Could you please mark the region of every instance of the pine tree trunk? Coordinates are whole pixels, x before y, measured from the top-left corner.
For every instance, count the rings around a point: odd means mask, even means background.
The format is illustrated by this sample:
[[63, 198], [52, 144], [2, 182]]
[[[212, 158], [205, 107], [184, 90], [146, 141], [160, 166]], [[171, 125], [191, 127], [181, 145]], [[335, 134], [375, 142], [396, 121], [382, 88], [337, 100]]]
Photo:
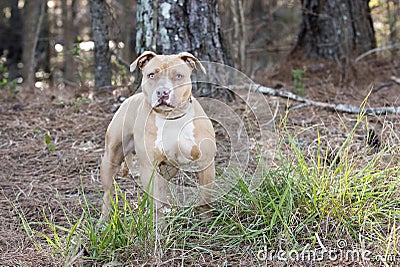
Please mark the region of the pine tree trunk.
[[[191, 53], [202, 61], [206, 61], [224, 63], [228, 63], [224, 52], [221, 35], [217, 0], [199, 0], [195, 1], [171, 0], [160, 0], [157, 5], [157, 1], [143, 0], [139, 0], [137, 8], [137, 22], [136, 53], [140, 54], [144, 51], [151, 50], [161, 54], [170, 54], [182, 52], [187, 52]], [[215, 93], [215, 87], [212, 86], [202, 87], [202, 94], [208, 95]]]
[[320, 57], [330, 59], [339, 59], [343, 56], [348, 57], [352, 55], [367, 51], [376, 47], [375, 35], [369, 5], [369, 0], [344, 0], [336, 1], [314, 0], [302, 0], [303, 20], [295, 51], [301, 50], [308, 56], [313, 58]]
[[111, 56], [109, 48], [109, 29], [108, 24], [109, 22], [107, 18], [108, 16], [108, 11], [107, 4], [105, 0], [90, 0], [90, 9], [92, 17], [92, 34], [95, 46], [94, 50], [95, 68], [95, 88], [100, 89], [103, 87], [111, 85], [111, 79], [112, 75], [111, 66]]
[[167, 54], [183, 52], [184, 51], [189, 52], [204, 61], [212, 61], [225, 63], [226, 59], [221, 40], [220, 24], [218, 14], [218, 6], [216, 0], [207, 1], [209, 0], [188, 1], [164, 0], [158, 1], [158, 7], [155, 5], [156, 1], [146, 0], [139, 0], [137, 11], [137, 36], [136, 51], [138, 55], [147, 50], [152, 50], [158, 53]]
[[155, 37], [157, 33], [157, 17], [155, 16], [158, 12], [154, 12], [155, 8], [155, 1], [147, 0], [137, 0], [137, 14], [136, 49], [136, 53], [138, 57], [142, 53], [147, 50], [157, 52], [156, 49]]

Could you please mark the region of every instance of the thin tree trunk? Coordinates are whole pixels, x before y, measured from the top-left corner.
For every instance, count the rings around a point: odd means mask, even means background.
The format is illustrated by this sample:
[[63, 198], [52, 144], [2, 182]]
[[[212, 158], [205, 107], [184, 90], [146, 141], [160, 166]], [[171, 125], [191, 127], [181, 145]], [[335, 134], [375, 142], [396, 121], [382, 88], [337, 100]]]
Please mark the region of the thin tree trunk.
[[230, 0], [230, 11], [232, 15], [233, 29], [231, 48], [232, 48], [231, 54], [235, 60], [235, 66], [245, 72], [247, 68], [246, 63], [245, 52], [246, 42], [247, 38], [246, 37], [244, 13], [242, 0]]
[[[73, 55], [74, 43], [76, 40], [76, 30], [74, 26], [75, 12], [75, 7], [77, 0], [70, 1], [66, 0], [62, 0], [62, 9], [63, 15], [62, 13], [63, 23], [63, 36], [64, 54], [63, 52], [64, 60], [64, 69], [63, 73], [64, 79], [71, 82], [76, 80], [76, 67], [74, 61]], [[68, 5], [69, 1], [72, 4]]]
[[123, 20], [124, 26], [124, 35], [125, 37], [123, 41], [125, 45], [122, 52], [122, 57], [124, 60], [129, 62], [133, 60], [135, 52], [135, 32], [136, 20], [136, 16], [132, 17], [132, 14], [136, 14], [136, 5], [133, 5], [131, 0], [125, 0], [123, 1], [124, 11], [124, 16]]
[[39, 69], [51, 75], [49, 81], [52, 81], [51, 77], [52, 73], [51, 74], [50, 59], [50, 49], [51, 51], [50, 45], [49, 38], [51, 34], [49, 27], [49, 18], [48, 13], [47, 2], [46, 0], [41, 11], [41, 18], [39, 18], [40, 22], [39, 34], [38, 39], [36, 50], [36, 69]]
[[111, 56], [109, 46], [109, 28], [108, 26], [109, 22], [107, 18], [108, 16], [108, 9], [107, 4], [105, 0], [90, 0], [90, 8], [92, 19], [92, 34], [95, 46], [94, 50], [95, 68], [95, 88], [100, 89], [111, 85], [112, 72], [111, 67]]
[[29, 86], [34, 83], [34, 74], [36, 66], [35, 55], [36, 57], [36, 49], [39, 37], [41, 25], [43, 20], [45, 5], [46, 1], [41, 0], [39, 6], [37, 1], [26, 1], [24, 8], [24, 32], [23, 39], [24, 37], [23, 48], [23, 63], [24, 67], [22, 72], [25, 84]]
[[34, 33], [33, 46], [29, 49], [31, 49], [31, 53], [30, 54], [31, 58], [29, 60], [29, 71], [27, 81], [28, 84], [33, 84], [35, 80], [36, 60], [36, 50], [38, 46], [39, 38], [43, 21], [43, 19], [45, 15], [46, 1], [42, 0], [40, 4], [40, 9], [38, 21], [36, 24], [36, 28]]
[[[398, 21], [400, 9], [399, 0], [388, 0], [386, 1], [387, 9], [387, 13], [389, 28], [390, 33], [389, 35], [389, 39], [391, 43], [391, 44], [395, 44], [398, 42], [397, 25], [396, 25]], [[397, 56], [398, 50], [399, 49], [392, 49], [391, 52], [393, 57]]]

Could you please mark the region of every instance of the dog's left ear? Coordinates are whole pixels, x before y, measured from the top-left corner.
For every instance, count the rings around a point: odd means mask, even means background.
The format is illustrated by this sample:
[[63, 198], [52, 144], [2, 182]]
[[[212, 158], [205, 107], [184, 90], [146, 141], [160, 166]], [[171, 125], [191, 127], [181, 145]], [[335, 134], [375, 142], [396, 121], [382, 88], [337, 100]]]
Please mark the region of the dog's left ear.
[[204, 67], [198, 59], [191, 54], [187, 52], [182, 52], [178, 54], [178, 58], [179, 57], [189, 65], [192, 69], [196, 69], [196, 70], [200, 69], [205, 75], [206, 73], [206, 71]]
[[140, 69], [144, 69], [143, 68], [152, 58], [156, 56], [156, 55], [154, 52], [150, 51], [144, 51], [130, 66], [130, 72], [133, 72], [138, 66]]

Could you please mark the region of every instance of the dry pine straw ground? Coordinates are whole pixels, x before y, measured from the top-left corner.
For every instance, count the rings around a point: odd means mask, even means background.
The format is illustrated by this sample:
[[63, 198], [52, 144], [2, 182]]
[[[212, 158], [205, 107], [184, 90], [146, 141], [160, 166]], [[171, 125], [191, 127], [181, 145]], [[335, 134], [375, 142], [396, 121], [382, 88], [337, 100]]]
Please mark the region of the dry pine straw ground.
[[[113, 115], [112, 106], [116, 101], [112, 96], [98, 97], [88, 103], [71, 100], [61, 103], [55, 99], [40, 94], [39, 100], [34, 96], [19, 100], [14, 99], [0, 100], [0, 164], [2, 168], [0, 174], [0, 266], [60, 266], [60, 263], [46, 252], [38, 252], [26, 236], [17, 213], [12, 204], [23, 213], [29, 222], [44, 222], [43, 212], [60, 225], [67, 225], [60, 201], [67, 210], [79, 215], [82, 211], [79, 202], [79, 191], [83, 184], [88, 200], [100, 207], [99, 163], [103, 152], [105, 130]], [[297, 133], [296, 140], [306, 153], [314, 154], [313, 149], [316, 145], [317, 131], [321, 134], [323, 140], [333, 147], [340, 145], [356, 122], [356, 115], [340, 114], [311, 107], [305, 107], [290, 112], [287, 121], [288, 130], [292, 133]], [[329, 82], [323, 83], [320, 74], [315, 77], [308, 77], [306, 84], [314, 84], [306, 88], [306, 97], [316, 100], [334, 103], [344, 103], [359, 105], [370, 89], [364, 85], [359, 89], [355, 85], [348, 87], [338, 87]], [[400, 144], [399, 133], [400, 119], [398, 115], [389, 115], [385, 116], [370, 116], [356, 132], [356, 147], [360, 148], [365, 147], [366, 123], [375, 130], [382, 143], [392, 146]], [[396, 84], [390, 87], [372, 94], [368, 102], [369, 106], [400, 105], [400, 86]], [[295, 106], [297, 103], [287, 101], [283, 99], [268, 97], [268, 101], [273, 108], [279, 103], [279, 114], [283, 116], [288, 106]], [[135, 185], [130, 179], [123, 179], [118, 182], [126, 190], [135, 191]], [[46, 133], [50, 134], [51, 142], [55, 148], [54, 152], [46, 142]], [[278, 126], [283, 141], [286, 133]], [[289, 77], [286, 82], [291, 83]]]

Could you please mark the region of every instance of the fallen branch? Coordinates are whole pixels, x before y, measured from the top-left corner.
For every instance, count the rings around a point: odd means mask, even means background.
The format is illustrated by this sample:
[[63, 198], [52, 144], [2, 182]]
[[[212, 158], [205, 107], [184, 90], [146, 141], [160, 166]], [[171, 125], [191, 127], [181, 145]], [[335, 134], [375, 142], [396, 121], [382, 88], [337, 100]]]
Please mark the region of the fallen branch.
[[387, 88], [391, 88], [389, 87], [393, 86], [393, 83], [384, 83], [386, 84], [382, 84], [373, 88], [372, 91], [374, 93], [375, 93], [382, 89]]
[[391, 76], [391, 80], [400, 85], [400, 78], [394, 77], [396, 76]]
[[397, 44], [394, 44], [382, 47], [375, 48], [368, 51], [362, 54], [355, 59], [355, 63], [357, 63], [363, 58], [367, 56], [376, 52], [387, 50], [393, 49], [399, 46], [400, 45], [399, 43], [395, 43]]
[[253, 84], [251, 90], [263, 93], [268, 95], [280, 97], [303, 103], [305, 104], [304, 106], [310, 105], [313, 106], [335, 111], [337, 112], [341, 112], [353, 114], [357, 114], [364, 113], [368, 115], [398, 114], [400, 114], [400, 107], [386, 107], [368, 108], [364, 108], [343, 104], [332, 104], [316, 101], [310, 100], [299, 96], [287, 91], [279, 89], [275, 89], [267, 87], [257, 84]]

